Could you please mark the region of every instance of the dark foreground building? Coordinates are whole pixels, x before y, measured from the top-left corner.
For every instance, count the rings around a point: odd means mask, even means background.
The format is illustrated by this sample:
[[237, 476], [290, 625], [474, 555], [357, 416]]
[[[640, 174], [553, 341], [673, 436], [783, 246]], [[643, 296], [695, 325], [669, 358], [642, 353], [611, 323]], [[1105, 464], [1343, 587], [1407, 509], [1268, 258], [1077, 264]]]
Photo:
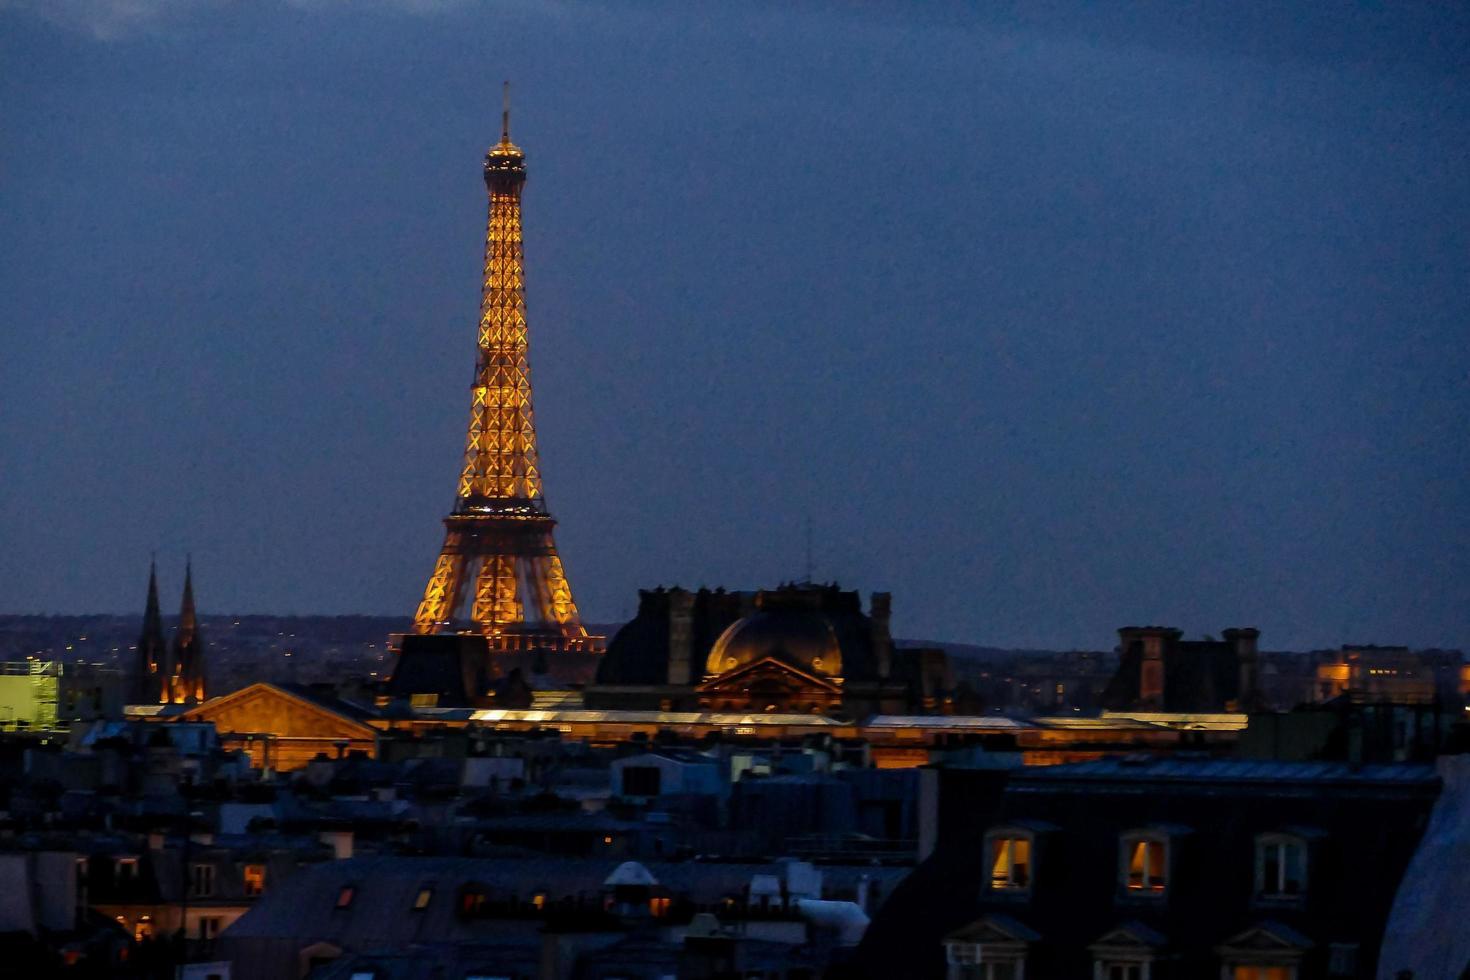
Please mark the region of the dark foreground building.
[[1121, 759], [1010, 771], [929, 771], [924, 803], [933, 854], [896, 890], [865, 937], [851, 977], [969, 980], [1093, 977], [1103, 980], [1313, 980], [1342, 977], [1373, 978], [1393, 899], [1439, 794], [1440, 780], [1432, 766]]

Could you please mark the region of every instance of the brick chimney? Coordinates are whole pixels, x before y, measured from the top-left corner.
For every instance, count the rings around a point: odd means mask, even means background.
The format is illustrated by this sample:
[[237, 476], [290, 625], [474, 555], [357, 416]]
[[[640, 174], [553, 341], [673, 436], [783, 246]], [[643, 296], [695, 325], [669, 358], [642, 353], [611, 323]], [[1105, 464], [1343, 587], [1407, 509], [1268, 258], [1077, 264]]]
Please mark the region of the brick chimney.
[[1257, 663], [1257, 647], [1260, 631], [1254, 627], [1224, 629], [1222, 635], [1225, 641], [1232, 646], [1236, 658], [1238, 673], [1238, 685], [1235, 699], [1237, 710], [1248, 711], [1258, 706], [1261, 701]]

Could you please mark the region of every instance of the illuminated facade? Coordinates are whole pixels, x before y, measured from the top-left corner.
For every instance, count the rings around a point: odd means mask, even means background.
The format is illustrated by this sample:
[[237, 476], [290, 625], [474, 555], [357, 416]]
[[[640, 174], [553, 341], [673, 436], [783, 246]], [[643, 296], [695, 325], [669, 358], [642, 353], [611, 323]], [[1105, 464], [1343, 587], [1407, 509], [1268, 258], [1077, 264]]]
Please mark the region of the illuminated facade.
[[523, 152], [509, 140], [507, 107], [500, 140], [485, 156], [484, 173], [489, 199], [477, 364], [465, 454], [454, 511], [445, 519], [446, 538], [414, 619], [414, 633], [442, 633], [464, 628], [485, 634], [494, 650], [548, 649], [584, 650], [601, 648], [602, 638], [589, 635], [580, 620], [553, 538], [554, 522], [544, 500], [535, 436], [527, 348], [520, 194], [526, 177]]
[[197, 704], [205, 701], [204, 647], [195, 606], [192, 584], [192, 565], [187, 568], [179, 624], [174, 640], [169, 675], [169, 700], [177, 704]]
[[136, 661], [131, 693], [131, 702], [139, 704], [169, 701], [169, 658], [163, 632], [159, 603], [155, 564], [150, 563], [149, 586], [143, 626], [136, 648]]

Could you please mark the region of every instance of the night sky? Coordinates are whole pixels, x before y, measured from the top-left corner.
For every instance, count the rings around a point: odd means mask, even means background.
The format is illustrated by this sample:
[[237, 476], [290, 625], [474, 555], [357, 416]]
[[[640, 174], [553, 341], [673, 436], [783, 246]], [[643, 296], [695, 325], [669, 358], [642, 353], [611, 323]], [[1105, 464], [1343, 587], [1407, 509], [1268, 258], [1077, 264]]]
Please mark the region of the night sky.
[[788, 4], [0, 0], [0, 611], [140, 611], [154, 548], [171, 606], [190, 551], [204, 611], [411, 614], [432, 565], [458, 477], [472, 379], [485, 202], [479, 161], [497, 134], [501, 79], [514, 82], [513, 137], [527, 152], [525, 211], [532, 371], [547, 494], [578, 605], [595, 622], [631, 615], [638, 588], [671, 583], [751, 588], [805, 575], [808, 520], [815, 577], [893, 593], [898, 634], [1000, 645], [1109, 647], [1123, 623], [1175, 624], [1191, 635], [1256, 624], [1268, 649], [1376, 642], [1470, 647], [1470, 16], [1456, 4], [1098, 4]]

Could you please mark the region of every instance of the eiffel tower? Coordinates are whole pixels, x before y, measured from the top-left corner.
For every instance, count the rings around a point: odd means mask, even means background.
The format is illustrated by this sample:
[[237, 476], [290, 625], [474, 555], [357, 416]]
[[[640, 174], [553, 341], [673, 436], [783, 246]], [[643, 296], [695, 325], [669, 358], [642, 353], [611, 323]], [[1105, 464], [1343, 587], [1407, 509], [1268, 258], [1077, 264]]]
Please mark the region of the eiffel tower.
[[527, 348], [520, 196], [526, 175], [523, 151], [509, 140], [508, 84], [500, 141], [487, 152], [483, 167], [489, 198], [477, 364], [464, 462], [455, 507], [444, 521], [447, 536], [414, 619], [414, 633], [481, 632], [493, 650], [601, 650], [605, 638], [590, 635], [581, 623], [553, 537], [554, 522], [544, 500], [535, 436]]

